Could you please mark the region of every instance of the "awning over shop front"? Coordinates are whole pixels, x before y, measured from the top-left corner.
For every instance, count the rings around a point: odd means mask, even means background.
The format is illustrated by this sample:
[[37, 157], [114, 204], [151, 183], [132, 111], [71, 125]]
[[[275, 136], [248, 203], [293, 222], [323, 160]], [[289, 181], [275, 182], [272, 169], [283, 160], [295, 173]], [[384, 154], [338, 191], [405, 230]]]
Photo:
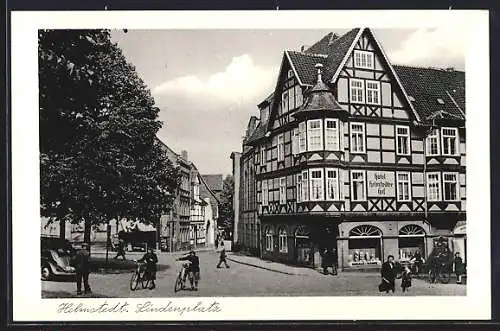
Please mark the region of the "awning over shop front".
[[464, 221], [458, 221], [453, 231], [453, 234], [456, 235], [466, 235], [466, 222]]

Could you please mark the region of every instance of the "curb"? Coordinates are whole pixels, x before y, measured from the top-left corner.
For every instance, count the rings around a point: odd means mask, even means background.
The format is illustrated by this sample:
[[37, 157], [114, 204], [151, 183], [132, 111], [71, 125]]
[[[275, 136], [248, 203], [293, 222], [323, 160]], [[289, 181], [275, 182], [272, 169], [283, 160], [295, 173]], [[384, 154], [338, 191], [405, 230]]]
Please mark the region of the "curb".
[[308, 276], [310, 275], [303, 274], [291, 273], [274, 269], [261, 266], [254, 264], [249, 263], [236, 260], [229, 257], [226, 257], [227, 260], [240, 264], [255, 267], [261, 269], [270, 271], [274, 272], [288, 275], [303, 276]]

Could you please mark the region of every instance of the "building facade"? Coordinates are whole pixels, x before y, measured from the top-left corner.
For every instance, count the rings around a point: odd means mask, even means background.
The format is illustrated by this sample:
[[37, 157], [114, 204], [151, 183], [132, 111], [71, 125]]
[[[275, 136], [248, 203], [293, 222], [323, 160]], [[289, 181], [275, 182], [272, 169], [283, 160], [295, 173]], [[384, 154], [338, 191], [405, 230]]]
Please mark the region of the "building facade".
[[326, 249], [335, 249], [340, 269], [379, 267], [389, 254], [403, 262], [418, 251], [426, 257], [432, 252], [434, 238], [445, 237], [452, 251], [466, 252], [465, 222], [466, 218], [465, 109], [465, 73], [456, 70], [392, 66], [371, 29], [352, 29], [341, 37], [330, 33], [311, 47], [300, 52], [285, 51], [274, 92], [259, 105], [260, 117], [251, 119], [245, 136], [239, 166], [240, 175], [239, 204], [239, 239], [243, 246], [259, 245], [262, 258], [313, 267], [320, 265], [322, 252]]

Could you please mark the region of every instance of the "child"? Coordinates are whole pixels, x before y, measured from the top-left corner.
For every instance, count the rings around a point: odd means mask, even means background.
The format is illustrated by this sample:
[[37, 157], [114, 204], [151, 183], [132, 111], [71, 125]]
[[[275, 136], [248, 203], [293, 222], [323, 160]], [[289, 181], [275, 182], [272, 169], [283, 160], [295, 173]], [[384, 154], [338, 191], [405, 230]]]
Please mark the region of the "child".
[[410, 286], [411, 288], [411, 274], [410, 269], [406, 266], [403, 271], [402, 275], [401, 279], [402, 277], [401, 287], [403, 292], [405, 292]]
[[217, 265], [217, 268], [220, 268], [221, 264], [224, 263], [227, 269], [228, 267], [229, 269], [229, 265], [227, 264], [226, 257], [226, 251], [223, 243], [221, 243], [221, 249], [219, 259], [219, 261]]

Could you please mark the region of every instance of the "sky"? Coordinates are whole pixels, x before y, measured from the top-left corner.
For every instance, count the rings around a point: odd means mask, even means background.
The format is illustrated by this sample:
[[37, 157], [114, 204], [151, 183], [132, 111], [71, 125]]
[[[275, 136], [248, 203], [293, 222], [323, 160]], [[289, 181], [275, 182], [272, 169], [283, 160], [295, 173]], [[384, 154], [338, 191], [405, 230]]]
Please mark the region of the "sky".
[[[176, 152], [186, 149], [190, 160], [194, 162], [202, 174], [229, 174], [233, 171], [230, 155], [233, 151], [241, 151], [241, 142], [251, 115], [259, 116], [257, 105], [274, 90], [284, 50], [299, 50], [304, 45], [312, 45], [331, 31], [341, 35], [349, 30], [343, 29], [321, 30], [293, 30], [289, 29], [271, 30], [129, 30], [125, 34], [123, 30], [112, 31], [112, 38], [123, 51], [128, 61], [134, 65], [139, 75], [149, 87], [160, 110], [160, 116], [163, 126], [158, 133], [158, 137]], [[434, 29], [376, 29], [372, 30], [381, 44], [391, 63], [427, 67], [453, 67], [458, 70], [464, 70], [465, 64], [463, 33], [455, 29], [438, 28]]]

